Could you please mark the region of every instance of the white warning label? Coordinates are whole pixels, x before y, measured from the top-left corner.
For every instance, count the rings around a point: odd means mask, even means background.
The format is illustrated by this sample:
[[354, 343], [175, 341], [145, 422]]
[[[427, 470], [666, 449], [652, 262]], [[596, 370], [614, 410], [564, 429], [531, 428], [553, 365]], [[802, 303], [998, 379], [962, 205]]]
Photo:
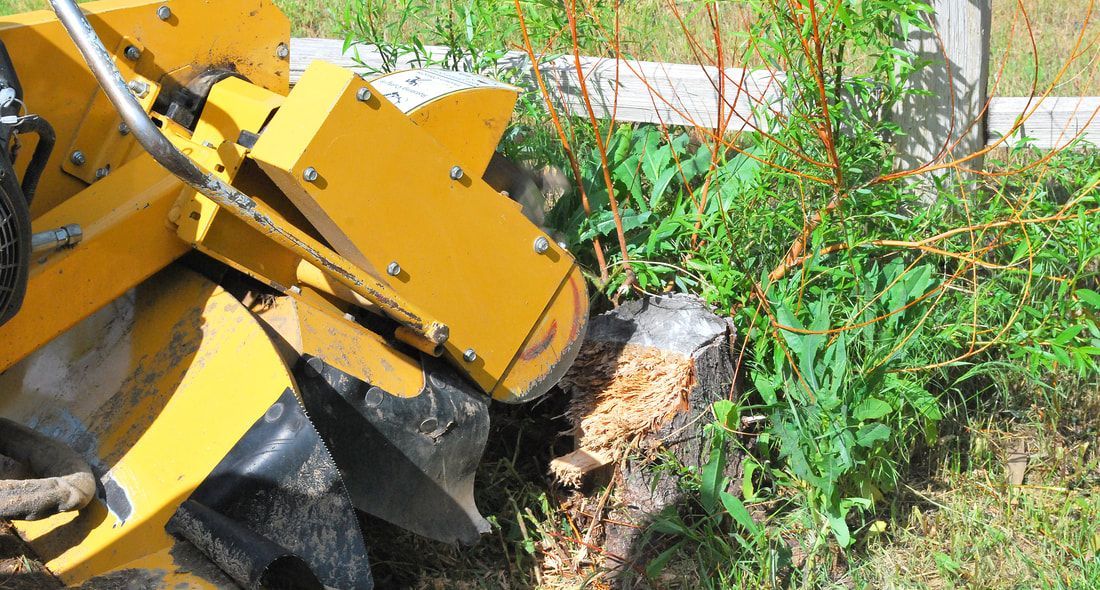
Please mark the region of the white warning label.
[[403, 112], [407, 114], [425, 104], [445, 95], [467, 89], [481, 87], [512, 88], [514, 87], [477, 74], [437, 69], [417, 69], [396, 72], [371, 80], [372, 86]]

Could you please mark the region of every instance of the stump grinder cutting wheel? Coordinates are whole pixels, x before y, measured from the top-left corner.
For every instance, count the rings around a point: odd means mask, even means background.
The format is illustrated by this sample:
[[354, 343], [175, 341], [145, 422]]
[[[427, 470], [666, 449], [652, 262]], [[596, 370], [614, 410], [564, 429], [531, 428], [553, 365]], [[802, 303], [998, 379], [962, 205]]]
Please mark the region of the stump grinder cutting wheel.
[[0, 481], [0, 508], [52, 572], [68, 585], [146, 588], [371, 588], [373, 584], [359, 510], [435, 540], [471, 543], [489, 529], [474, 503], [474, 474], [487, 439], [490, 402], [527, 402], [545, 393], [569, 367], [584, 336], [588, 307], [584, 281], [574, 259], [482, 178], [513, 109], [518, 90], [476, 75], [428, 70], [400, 72], [367, 81], [345, 69], [317, 61], [290, 89], [288, 21], [269, 0], [106, 0], [77, 6], [73, 0], [50, 0], [53, 9], [0, 18], [0, 417], [0, 452], [30, 473]]

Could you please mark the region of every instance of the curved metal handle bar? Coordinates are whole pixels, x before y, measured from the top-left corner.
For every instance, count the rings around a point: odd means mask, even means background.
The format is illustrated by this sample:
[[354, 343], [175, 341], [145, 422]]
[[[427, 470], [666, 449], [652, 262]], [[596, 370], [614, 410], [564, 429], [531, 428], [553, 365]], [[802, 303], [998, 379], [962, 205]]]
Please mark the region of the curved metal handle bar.
[[426, 316], [392, 290], [390, 286], [366, 273], [347, 260], [310, 239], [286, 230], [274, 222], [269, 209], [216, 177], [204, 171], [165, 137], [132, 94], [108, 51], [74, 0], [50, 0], [51, 7], [78, 49], [101, 87], [139, 143], [156, 161], [181, 180], [222, 207], [332, 276], [355, 292], [377, 305], [390, 317], [436, 344], [443, 344], [450, 334], [447, 326]]

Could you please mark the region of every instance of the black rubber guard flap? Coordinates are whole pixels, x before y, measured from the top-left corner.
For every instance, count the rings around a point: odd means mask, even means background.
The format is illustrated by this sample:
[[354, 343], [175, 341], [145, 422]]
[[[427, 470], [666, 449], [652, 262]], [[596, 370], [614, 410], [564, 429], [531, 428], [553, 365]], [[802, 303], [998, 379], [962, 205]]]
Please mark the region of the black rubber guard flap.
[[456, 371], [441, 360], [425, 356], [421, 358], [425, 379], [423, 390], [413, 398], [400, 398], [347, 374], [315, 357], [304, 355], [294, 370], [305, 406], [318, 431], [333, 451], [333, 458], [344, 475], [352, 501], [361, 510], [423, 536], [448, 543], [474, 544], [491, 526], [480, 514], [474, 500], [474, 480], [489, 434], [489, 398], [459, 376]]
[[293, 392], [289, 388], [250, 429], [181, 507], [166, 526], [168, 531], [191, 542], [233, 579], [246, 588], [314, 588], [321, 587], [355, 590], [374, 588], [367, 553], [357, 514], [349, 498], [339, 472], [326, 447]]

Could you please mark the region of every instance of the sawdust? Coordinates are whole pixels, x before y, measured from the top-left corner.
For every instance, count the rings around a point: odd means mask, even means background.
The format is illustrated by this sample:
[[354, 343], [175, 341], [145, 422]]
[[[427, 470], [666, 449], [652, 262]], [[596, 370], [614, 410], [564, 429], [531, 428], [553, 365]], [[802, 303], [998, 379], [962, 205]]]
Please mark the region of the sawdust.
[[563, 379], [560, 385], [573, 396], [565, 415], [573, 426], [577, 448], [604, 452], [617, 459], [634, 443], [663, 424], [677, 413], [688, 409], [688, 396], [695, 383], [693, 363], [690, 357], [650, 347], [601, 341], [589, 341], [584, 344], [574, 365]]

